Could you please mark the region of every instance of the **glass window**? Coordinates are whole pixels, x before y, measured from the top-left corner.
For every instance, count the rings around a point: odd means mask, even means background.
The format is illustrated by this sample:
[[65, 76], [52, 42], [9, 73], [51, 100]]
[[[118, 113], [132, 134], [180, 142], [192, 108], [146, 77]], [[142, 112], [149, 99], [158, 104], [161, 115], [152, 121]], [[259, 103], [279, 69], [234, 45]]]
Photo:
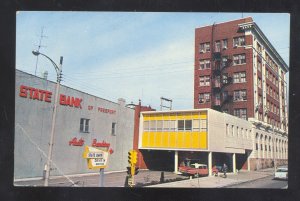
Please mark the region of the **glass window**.
[[206, 131], [207, 127], [207, 123], [206, 119], [200, 119], [200, 131]]
[[185, 128], [186, 132], [188, 129], [189, 131], [192, 130], [192, 120], [185, 120]]
[[162, 120], [158, 120], [157, 123], [157, 131], [162, 131], [163, 127], [163, 121]]
[[216, 41], [215, 44], [215, 52], [220, 52], [221, 48], [221, 42], [220, 41]]
[[200, 76], [199, 80], [200, 82], [200, 86], [204, 86], [205, 84], [204, 80], [204, 76]]
[[225, 72], [222, 76], [223, 84], [227, 84], [228, 82], [228, 74], [226, 73]]
[[165, 120], [164, 122], [163, 120], [163, 130], [169, 130], [170, 126], [170, 121], [169, 120]]
[[175, 120], [171, 120], [169, 123], [170, 125], [170, 129], [171, 131], [175, 131], [176, 129], [176, 121]]
[[184, 130], [184, 120], [178, 120], [178, 130]]
[[80, 132], [88, 133], [89, 131], [89, 124], [90, 120], [89, 119], [81, 118], [80, 121]]
[[151, 131], [155, 131], [156, 129], [156, 121], [154, 120], [152, 121], [150, 121], [150, 123], [149, 127]]
[[246, 82], [246, 72], [237, 72], [233, 74], [234, 78], [233, 82], [236, 83], [241, 83]]
[[224, 68], [226, 65], [227, 67], [228, 56], [223, 56], [222, 59], [221, 67]]
[[247, 119], [247, 109], [243, 108], [239, 109], [234, 109], [234, 116], [236, 116], [243, 119]]
[[194, 121], [193, 119], [193, 131], [199, 131], [200, 129], [200, 120], [199, 119], [195, 119]]
[[241, 82], [246, 82], [246, 72], [240, 72], [241, 81], [240, 79]]
[[223, 39], [222, 42], [222, 47], [223, 49], [227, 49], [228, 41], [227, 39]]
[[257, 67], [258, 71], [261, 71], [262, 67], [261, 61], [258, 59], [257, 62]]
[[233, 40], [233, 45], [234, 47], [239, 46], [244, 46], [245, 44], [245, 37], [243, 36], [239, 37], [235, 37]]
[[206, 69], [210, 69], [210, 60], [205, 60], [205, 67]]
[[149, 131], [149, 121], [144, 121], [143, 125], [144, 131]]
[[111, 133], [112, 135], [116, 135], [116, 123], [114, 121], [112, 124], [112, 129]]
[[199, 49], [200, 53], [209, 52], [210, 50], [210, 43], [208, 42], [206, 43], [200, 43], [200, 48]]
[[246, 63], [246, 58], [245, 54], [240, 54], [238, 55], [234, 55], [233, 58], [233, 65], [244, 64]]
[[203, 70], [205, 69], [205, 64], [204, 60], [201, 60], [199, 61], [200, 65], [200, 69]]

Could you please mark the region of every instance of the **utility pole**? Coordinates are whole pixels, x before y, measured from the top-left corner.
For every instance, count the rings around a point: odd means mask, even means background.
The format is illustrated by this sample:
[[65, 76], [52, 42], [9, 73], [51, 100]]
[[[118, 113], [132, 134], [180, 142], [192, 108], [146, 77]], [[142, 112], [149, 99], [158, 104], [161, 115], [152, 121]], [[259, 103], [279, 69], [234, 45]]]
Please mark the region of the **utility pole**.
[[54, 135], [56, 119], [56, 115], [58, 102], [58, 98], [60, 86], [61, 77], [62, 73], [62, 68], [63, 58], [61, 55], [60, 60], [60, 64], [58, 67], [56, 64], [53, 60], [46, 55], [37, 51], [32, 51], [32, 53], [36, 56], [41, 55], [45, 57], [50, 60], [54, 67], [56, 71], [57, 75], [57, 81], [55, 95], [54, 110], [53, 108], [52, 122], [50, 138], [48, 153], [47, 158], [47, 162], [45, 166], [45, 179], [44, 186], [48, 186], [49, 181], [50, 169], [52, 158], [52, 153], [54, 141]]

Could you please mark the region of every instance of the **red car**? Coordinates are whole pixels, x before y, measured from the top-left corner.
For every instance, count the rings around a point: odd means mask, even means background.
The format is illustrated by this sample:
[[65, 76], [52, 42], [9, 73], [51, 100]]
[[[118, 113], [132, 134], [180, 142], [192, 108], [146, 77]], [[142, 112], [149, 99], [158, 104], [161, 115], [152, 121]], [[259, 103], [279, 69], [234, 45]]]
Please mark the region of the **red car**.
[[[206, 164], [194, 163], [183, 163], [183, 164], [179, 166], [179, 172], [180, 172], [187, 175], [199, 177], [197, 176], [207, 176], [209, 175], [209, 171], [207, 166]], [[217, 175], [218, 173], [218, 169], [214, 167], [213, 167], [212, 171], [213, 175]]]

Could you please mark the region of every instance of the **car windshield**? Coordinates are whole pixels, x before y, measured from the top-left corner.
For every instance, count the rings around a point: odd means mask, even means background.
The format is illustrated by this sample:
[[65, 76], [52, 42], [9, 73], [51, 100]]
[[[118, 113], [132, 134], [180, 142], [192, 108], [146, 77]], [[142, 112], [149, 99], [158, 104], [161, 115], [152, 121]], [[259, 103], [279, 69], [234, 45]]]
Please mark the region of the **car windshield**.
[[276, 172], [288, 172], [288, 170], [284, 168], [285, 169], [279, 168], [281, 169], [277, 169]]

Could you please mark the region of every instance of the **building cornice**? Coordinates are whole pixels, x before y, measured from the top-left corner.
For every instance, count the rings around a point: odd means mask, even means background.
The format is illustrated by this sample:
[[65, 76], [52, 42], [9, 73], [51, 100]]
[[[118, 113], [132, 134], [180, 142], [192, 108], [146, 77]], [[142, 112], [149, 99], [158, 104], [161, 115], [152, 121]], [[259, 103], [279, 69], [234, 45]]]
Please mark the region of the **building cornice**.
[[242, 23], [238, 25], [240, 28], [242, 30], [247, 31], [245, 30], [250, 30], [258, 35], [262, 40], [265, 44], [265, 47], [270, 50], [270, 54], [274, 54], [272, 55], [278, 60], [280, 64], [287, 73], [289, 71], [289, 67], [288, 66], [279, 54], [274, 47], [261, 30], [255, 22], [245, 22], [247, 23]]

